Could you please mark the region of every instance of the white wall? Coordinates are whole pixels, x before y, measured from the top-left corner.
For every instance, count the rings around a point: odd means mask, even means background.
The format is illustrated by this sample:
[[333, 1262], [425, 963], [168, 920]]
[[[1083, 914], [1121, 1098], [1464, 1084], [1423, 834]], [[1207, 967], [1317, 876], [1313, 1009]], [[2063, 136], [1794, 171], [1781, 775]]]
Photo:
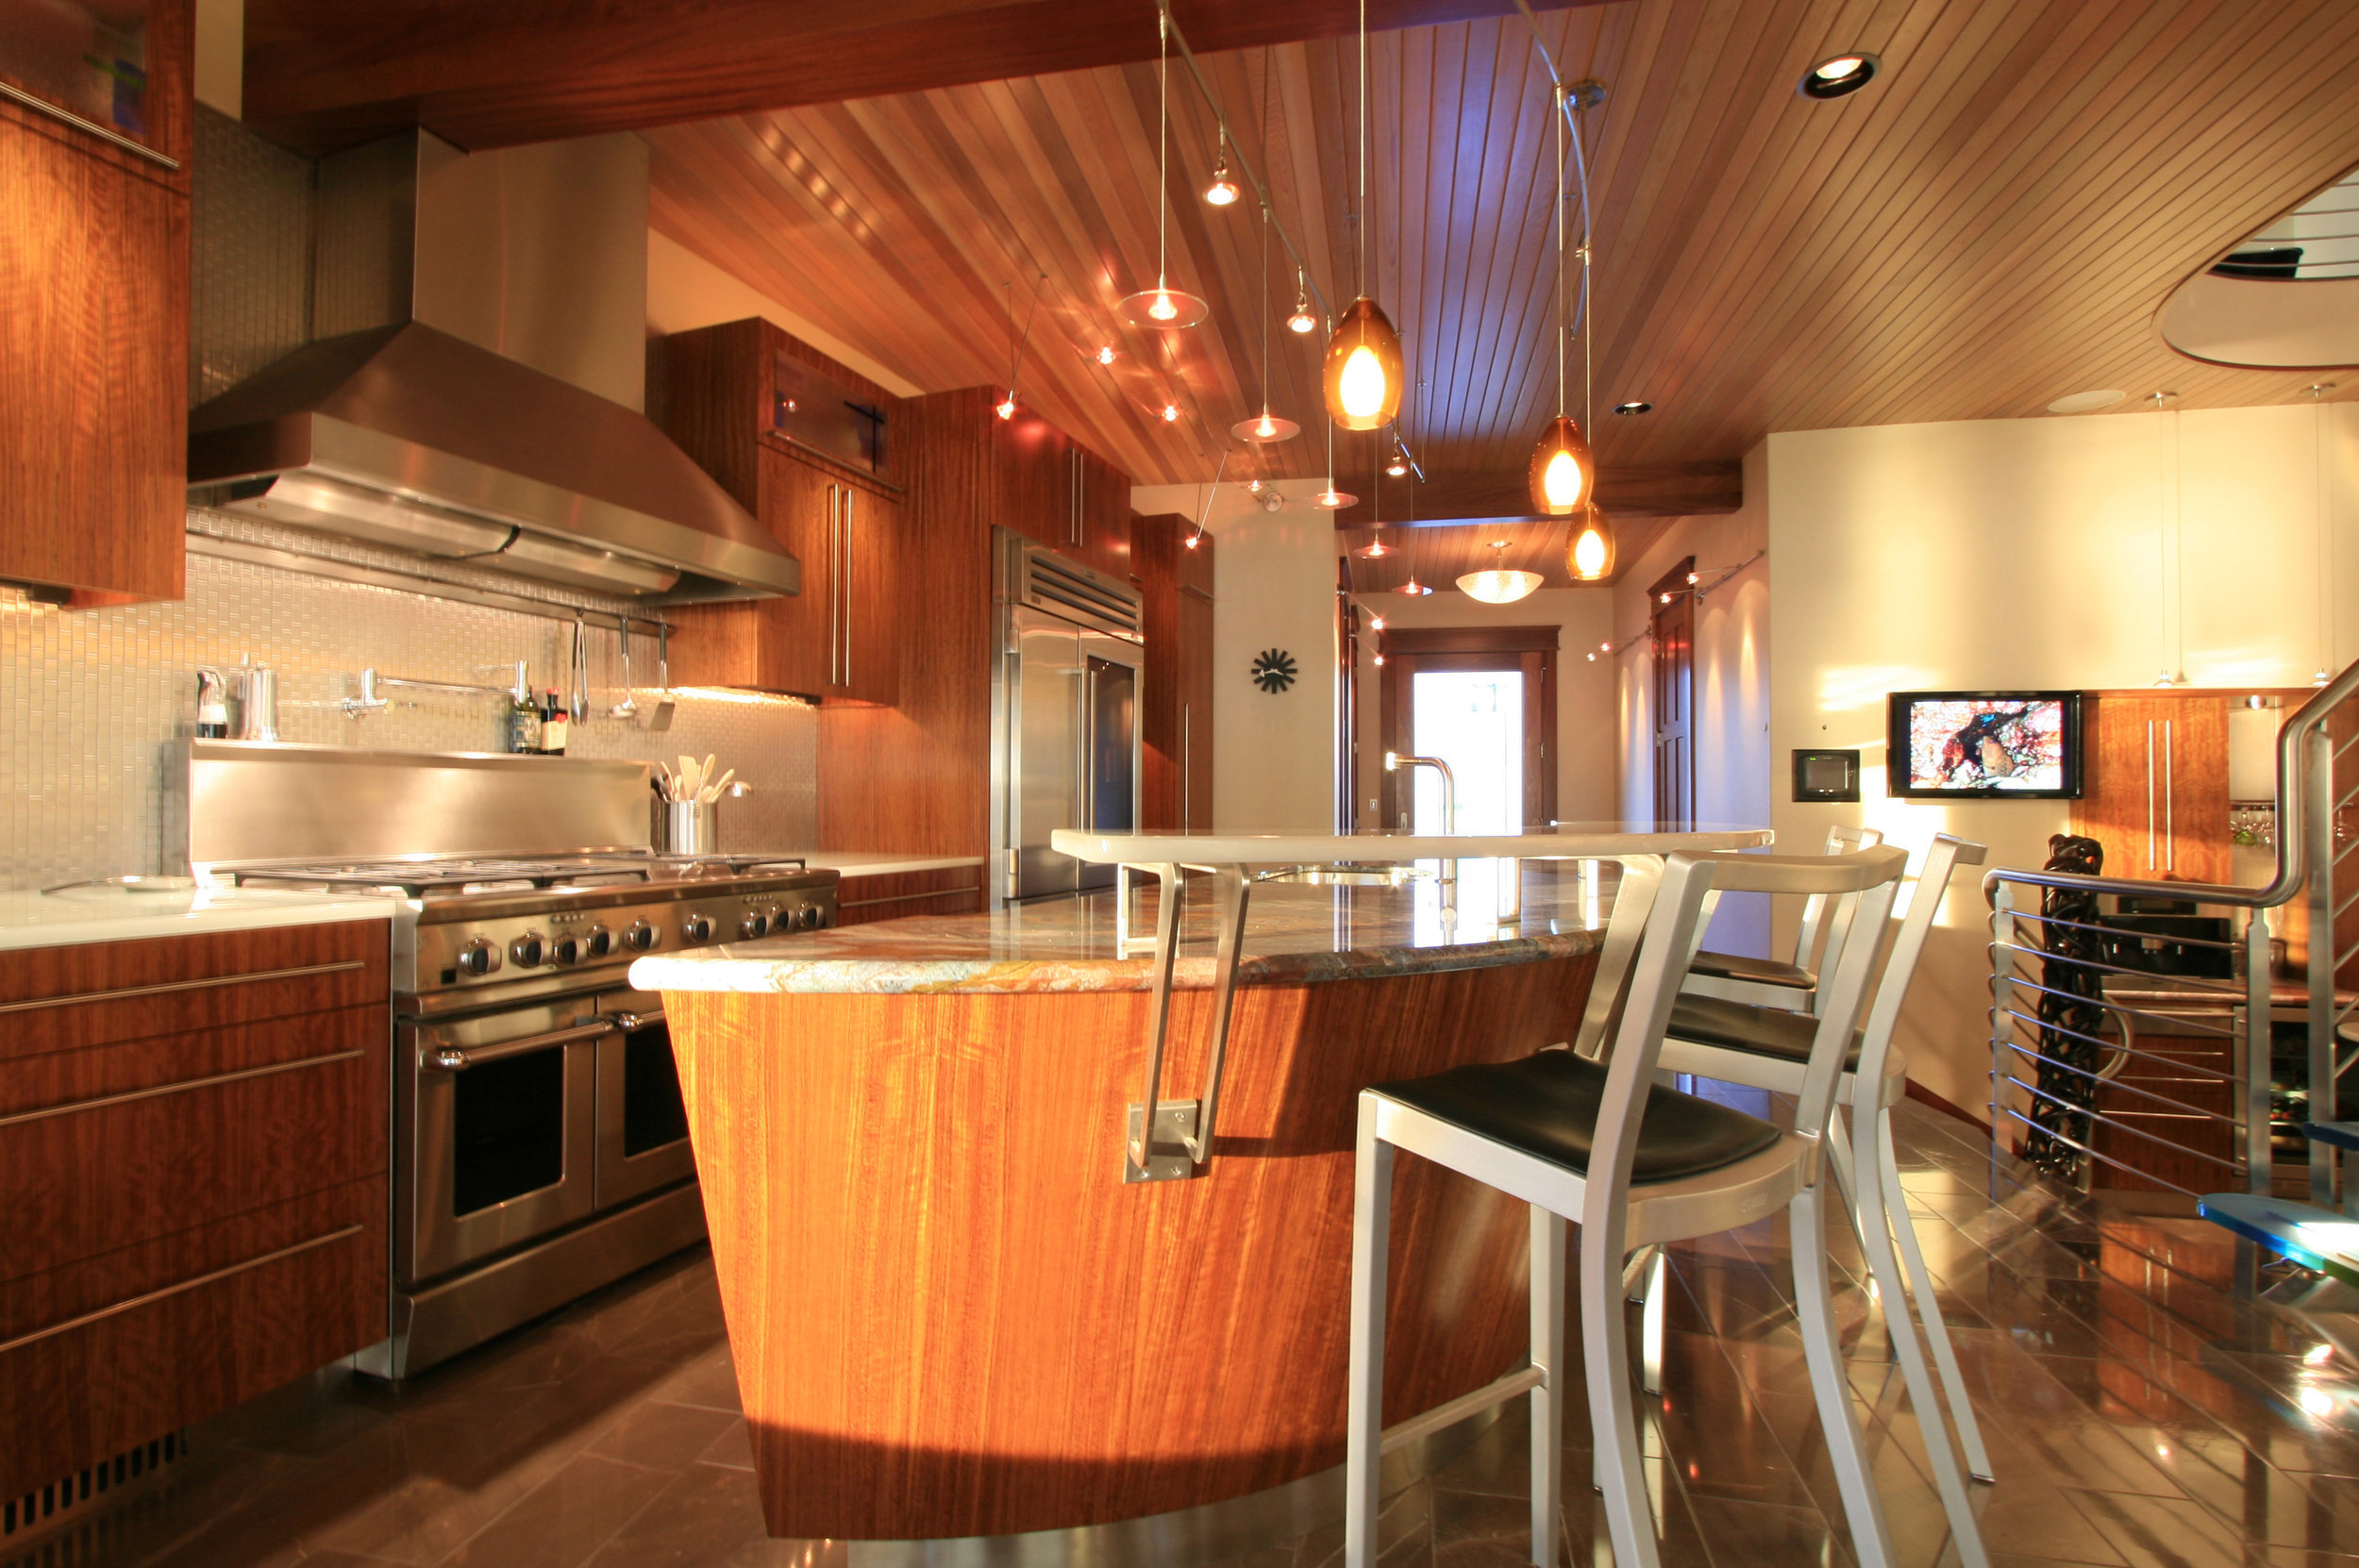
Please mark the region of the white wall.
[[[1330, 831], [1334, 816], [1334, 744], [1338, 697], [1334, 624], [1338, 546], [1332, 515], [1296, 498], [1272, 514], [1238, 487], [1222, 485], [1213, 495], [1205, 529], [1214, 537], [1214, 826], [1229, 830], [1283, 829]], [[1200, 515], [1207, 486], [1135, 487], [1131, 506], [1140, 514]], [[1291, 653], [1299, 671], [1295, 684], [1282, 693], [1265, 693], [1249, 676], [1254, 658], [1271, 647]], [[1287, 492], [1307, 497], [1323, 480], [1289, 482]]]
[[[1772, 789], [1778, 776], [1770, 756], [1768, 640], [1770, 592], [1766, 559], [1751, 559], [1767, 545], [1767, 449], [1765, 444], [1745, 457], [1744, 505], [1732, 514], [1677, 519], [1620, 577], [1614, 588], [1611, 641], [1619, 643], [1645, 629], [1649, 617], [1648, 590], [1683, 559], [1693, 558], [1703, 591], [1696, 607], [1693, 659], [1696, 815], [1698, 822], [1757, 825], [1770, 822]], [[1652, 814], [1652, 653], [1642, 635], [1616, 656], [1612, 706], [1619, 736], [1618, 809], [1624, 818], [1649, 819]], [[1715, 950], [1766, 957], [1770, 936], [1767, 900], [1759, 894], [1723, 898], [1706, 940]]]
[[760, 316], [901, 397], [918, 396], [923, 391], [852, 346], [661, 233], [648, 229], [646, 316], [650, 335], [663, 335]]
[[[1864, 819], [1915, 852], [1943, 829], [1989, 843], [1994, 865], [2038, 866], [2069, 815], [2065, 802], [1897, 802], [1884, 795], [1885, 694], [1896, 689], [2136, 688], [2170, 670], [2197, 687], [2297, 687], [2359, 655], [2359, 404], [1885, 426], [1772, 435], [1767, 443], [1768, 567], [1777, 611], [1769, 641], [1774, 827], [1783, 847], [1816, 845], [1830, 821]], [[1985, 1115], [1989, 1097], [1983, 904], [1975, 876], [1958, 876], [1899, 1028], [1916, 1079], [1946, 1099]], [[1793, 804], [1781, 775], [1796, 747], [1860, 747], [1865, 800], [1857, 808]]]
[[[1382, 615], [1391, 628], [1553, 626], [1559, 628], [1557, 669], [1557, 816], [1562, 821], [1601, 821], [1617, 815], [1616, 763], [1613, 668], [1601, 653], [1595, 662], [1585, 659], [1607, 636], [1613, 609], [1612, 590], [1601, 586], [1542, 590], [1511, 605], [1482, 604], [1449, 587], [1417, 600], [1381, 592], [1359, 598], [1364, 612]], [[1379, 642], [1363, 619], [1359, 677], [1360, 764], [1358, 786], [1364, 826], [1378, 821], [1368, 803], [1381, 796], [1380, 669], [1372, 662]]]

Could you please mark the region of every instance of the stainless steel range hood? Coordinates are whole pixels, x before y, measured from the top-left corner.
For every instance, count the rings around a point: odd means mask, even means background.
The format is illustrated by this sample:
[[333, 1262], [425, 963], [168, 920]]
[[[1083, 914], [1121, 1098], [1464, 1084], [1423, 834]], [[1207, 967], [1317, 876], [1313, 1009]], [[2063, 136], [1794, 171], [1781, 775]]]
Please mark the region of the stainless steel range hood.
[[659, 603], [798, 593], [800, 568], [758, 522], [638, 409], [644, 360], [645, 147], [633, 137], [609, 137], [471, 157], [419, 132], [333, 157], [319, 165], [312, 318], [315, 340], [192, 411], [189, 481], [209, 504], [298, 528], [392, 548], [416, 558]]

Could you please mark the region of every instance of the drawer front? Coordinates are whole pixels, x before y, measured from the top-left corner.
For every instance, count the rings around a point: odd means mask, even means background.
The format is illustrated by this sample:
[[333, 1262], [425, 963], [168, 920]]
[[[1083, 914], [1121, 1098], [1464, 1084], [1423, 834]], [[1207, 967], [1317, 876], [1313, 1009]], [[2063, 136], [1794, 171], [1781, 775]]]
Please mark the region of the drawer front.
[[375, 1003], [387, 1006], [390, 995], [388, 922], [362, 922], [0, 953], [0, 1060]]
[[385, 1337], [388, 1186], [377, 1175], [0, 1287], [0, 1494], [25, 1491], [277, 1387]]
[[8, 1280], [204, 1225], [327, 1187], [382, 1174], [388, 1169], [389, 1043], [382, 1030], [365, 1030], [326, 1042], [339, 1048], [257, 1068], [197, 1077], [131, 1093], [57, 1101], [0, 1118], [0, 1191], [10, 1194], [10, 1245], [0, 1252], [0, 1280]]
[[878, 876], [846, 876], [839, 883], [837, 925], [849, 925], [925, 914], [962, 914], [980, 911], [982, 866], [965, 866], [941, 870]]
[[0, 1062], [0, 1126], [24, 1113], [55, 1112], [102, 1099], [180, 1088], [232, 1075], [257, 1073], [308, 1059], [375, 1046], [390, 1038], [390, 1009], [382, 1000], [373, 1005], [162, 1035]]

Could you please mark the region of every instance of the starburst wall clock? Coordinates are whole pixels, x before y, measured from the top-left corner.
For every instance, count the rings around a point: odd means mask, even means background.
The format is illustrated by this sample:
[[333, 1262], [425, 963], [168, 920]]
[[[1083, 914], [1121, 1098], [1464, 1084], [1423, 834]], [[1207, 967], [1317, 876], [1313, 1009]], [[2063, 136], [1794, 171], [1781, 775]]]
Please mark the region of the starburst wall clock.
[[1266, 693], [1277, 694], [1286, 691], [1296, 681], [1297, 667], [1296, 660], [1285, 650], [1273, 648], [1263, 652], [1256, 657], [1251, 668], [1251, 677]]

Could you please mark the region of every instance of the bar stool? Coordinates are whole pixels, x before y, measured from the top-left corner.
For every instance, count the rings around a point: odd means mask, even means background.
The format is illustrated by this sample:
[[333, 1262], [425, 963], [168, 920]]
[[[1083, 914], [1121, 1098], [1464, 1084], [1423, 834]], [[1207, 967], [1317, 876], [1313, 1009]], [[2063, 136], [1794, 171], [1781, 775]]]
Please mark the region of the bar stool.
[[[1693, 956], [1681, 990], [1686, 993], [1803, 1012], [1813, 1011], [1818, 975], [1811, 966], [1822, 940], [1838, 945], [1852, 916], [1856, 895], [1835, 898], [1817, 894], [1805, 902], [1792, 962], [1698, 949]], [[1879, 846], [1883, 833], [1873, 828], [1837, 825], [1829, 828], [1825, 853], [1835, 855]], [[1718, 899], [1716, 893], [1708, 901], [1697, 933], [1699, 942]]]
[[[1653, 893], [1614, 1043], [1601, 1063], [1564, 1049], [1364, 1089], [1359, 1099], [1347, 1423], [1346, 1560], [1349, 1568], [1371, 1568], [1375, 1559], [1392, 1168], [1396, 1150], [1408, 1149], [1531, 1205], [1531, 1561], [1555, 1568], [1560, 1526], [1566, 1221], [1581, 1226], [1580, 1297], [1594, 1446], [1615, 1560], [1623, 1568], [1658, 1568], [1660, 1553], [1640, 1467], [1620, 1288], [1624, 1259], [1634, 1248], [1733, 1229], [1785, 1209], [1793, 1240], [1797, 1309], [1815, 1398], [1860, 1568], [1891, 1568], [1890, 1543], [1854, 1419], [1836, 1336], [1823, 1237], [1820, 1154], [1839, 1074], [1873, 967], [1875, 942], [1845, 942], [1831, 965], [1795, 1131], [1653, 1083], [1659, 1051], [1709, 890], [1859, 896], [1860, 928], [1882, 930], [1907, 860], [1901, 851], [1881, 848], [1838, 856], [1781, 858], [1731, 853], [1669, 855]], [[1626, 896], [1645, 896], [1644, 881], [1625, 881]]]
[[[1851, 1209], [1945, 1508], [1966, 1568], [1986, 1568], [1987, 1562], [1959, 1461], [1979, 1479], [1994, 1476], [1906, 1204], [1891, 1128], [1891, 1108], [1906, 1095], [1907, 1060], [1890, 1039], [1915, 970], [1956, 865], [1982, 863], [1986, 847], [1943, 833], [1929, 846], [1908, 911], [1899, 924], [1864, 1026], [1855, 1038], [1836, 1092], [1851, 1108], [1851, 1126], [1866, 1138], [1872, 1169], [1860, 1178], [1840, 1114], [1831, 1120], [1826, 1149], [1832, 1175]], [[1659, 1059], [1663, 1068], [1784, 1093], [1807, 1092], [1817, 1033], [1810, 1020], [1781, 1009], [1682, 993], [1672, 1006]], [[1852, 945], [1873, 948], [1877, 922], [1862, 920]], [[1938, 1372], [1940, 1394], [1916, 1335], [1921, 1328]]]

